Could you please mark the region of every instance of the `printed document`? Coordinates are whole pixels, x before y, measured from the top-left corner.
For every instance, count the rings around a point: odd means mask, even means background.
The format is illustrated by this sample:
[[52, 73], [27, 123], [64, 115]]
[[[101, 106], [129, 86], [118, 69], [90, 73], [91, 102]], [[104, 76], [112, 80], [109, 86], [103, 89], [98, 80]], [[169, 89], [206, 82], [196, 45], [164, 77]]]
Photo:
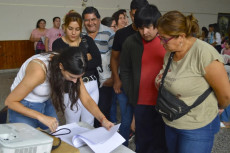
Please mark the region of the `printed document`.
[[[92, 129], [81, 127], [76, 123], [70, 123], [72, 124], [62, 125], [64, 126], [59, 126], [57, 130], [60, 130], [56, 134], [55, 132], [56, 135], [61, 134], [65, 135], [55, 136], [61, 138], [61, 140], [77, 148], [82, 146], [86, 144], [95, 152], [98, 153], [108, 153], [112, 151], [124, 142], [125, 140], [117, 131], [119, 128], [120, 124], [113, 126], [109, 131], [103, 127]], [[67, 131], [62, 128], [66, 128], [72, 131], [68, 134], [65, 134]], [[64, 130], [61, 130], [59, 129], [63, 129]]]

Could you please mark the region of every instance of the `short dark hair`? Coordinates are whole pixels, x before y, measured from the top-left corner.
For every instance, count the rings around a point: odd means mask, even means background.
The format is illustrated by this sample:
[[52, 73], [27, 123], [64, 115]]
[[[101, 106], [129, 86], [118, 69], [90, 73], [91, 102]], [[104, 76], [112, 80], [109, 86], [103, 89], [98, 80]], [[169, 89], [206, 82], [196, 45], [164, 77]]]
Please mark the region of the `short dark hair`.
[[214, 27], [214, 25], [213, 24], [209, 24], [209, 27]]
[[95, 16], [99, 19], [100, 19], [100, 15], [98, 11], [95, 7], [87, 7], [83, 10], [82, 15], [83, 20], [84, 19], [84, 15], [87, 14], [93, 14], [91, 13], [95, 14]]
[[144, 26], [148, 26], [152, 24], [155, 28], [157, 24], [157, 20], [161, 17], [161, 14], [158, 9], [155, 5], [148, 5], [146, 6], [141, 8], [136, 11], [134, 18], [134, 22], [137, 28], [143, 27]]
[[44, 19], [40, 19], [37, 21], [36, 28], [41, 28], [39, 26], [40, 22], [44, 21], [46, 24], [46, 20]]
[[218, 32], [219, 32], [219, 27], [217, 23], [212, 23], [214, 24], [209, 24], [209, 29], [210, 27], [213, 28], [215, 33]]
[[130, 10], [136, 10], [147, 5], [149, 5], [148, 1], [146, 0], [132, 0], [131, 4], [130, 5]]
[[205, 37], [208, 37], [208, 32], [209, 32], [207, 28], [206, 27], [202, 27], [202, 31], [204, 31], [205, 35]]
[[102, 24], [109, 27], [112, 25], [112, 21], [116, 20], [112, 17], [105, 17], [101, 20], [101, 24]]
[[112, 17], [115, 19], [116, 24], [118, 24], [119, 17], [120, 15], [124, 15], [125, 17], [124, 12], [127, 12], [123, 10], [125, 9], [121, 9], [113, 13]]
[[60, 17], [54, 17], [53, 19], [53, 23], [56, 19], [60, 19]]

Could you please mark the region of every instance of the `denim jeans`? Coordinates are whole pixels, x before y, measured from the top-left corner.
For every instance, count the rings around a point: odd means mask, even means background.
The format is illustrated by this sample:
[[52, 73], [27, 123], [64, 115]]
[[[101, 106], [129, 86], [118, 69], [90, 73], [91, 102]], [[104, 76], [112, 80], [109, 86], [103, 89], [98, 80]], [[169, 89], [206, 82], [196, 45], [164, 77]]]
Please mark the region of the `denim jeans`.
[[[39, 112], [47, 116], [49, 116], [54, 117], [58, 119], [55, 109], [51, 101], [52, 100], [48, 100], [42, 103], [38, 103], [30, 102], [26, 100], [22, 100], [21, 103], [22, 104], [26, 107]], [[10, 109], [9, 110], [9, 122], [12, 123], [25, 123], [35, 128], [40, 127], [40, 128], [45, 130], [49, 128], [48, 127], [36, 119], [35, 119], [25, 116]]]
[[110, 113], [110, 121], [114, 123], [117, 123], [117, 117], [116, 119], [117, 113], [117, 95], [114, 91], [113, 89], [112, 97], [112, 101]]
[[121, 124], [119, 129], [119, 133], [124, 137], [126, 141], [123, 144], [123, 145], [128, 146], [128, 142], [130, 133], [130, 127], [132, 122], [133, 112], [133, 107], [128, 103], [128, 99], [124, 92], [123, 91], [119, 94], [116, 94], [113, 89], [112, 100], [112, 104], [110, 112], [110, 121], [114, 123], [117, 122], [116, 116], [117, 108], [116, 102], [118, 99], [120, 109], [121, 117]]
[[230, 122], [230, 105], [226, 108], [225, 108], [223, 112], [220, 116], [220, 120], [224, 122]]
[[165, 131], [166, 137], [166, 141], [169, 152], [170, 153], [211, 153], [213, 145], [214, 137], [215, 134], [219, 131], [220, 125], [219, 117], [217, 114], [217, 116], [212, 122], [205, 126], [201, 128], [192, 130], [186, 130], [173, 128], [166, 125]]

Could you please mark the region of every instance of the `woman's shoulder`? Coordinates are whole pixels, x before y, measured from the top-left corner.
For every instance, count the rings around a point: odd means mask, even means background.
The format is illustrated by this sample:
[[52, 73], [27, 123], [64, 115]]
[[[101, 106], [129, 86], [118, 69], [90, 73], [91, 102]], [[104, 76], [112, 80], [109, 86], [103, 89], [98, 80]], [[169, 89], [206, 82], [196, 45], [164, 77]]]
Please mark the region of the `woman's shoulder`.
[[207, 52], [211, 51], [211, 52], [215, 51], [215, 48], [213, 46], [206, 42], [202, 40], [198, 39], [197, 38], [194, 44], [194, 49], [195, 47], [196, 51], [201, 52], [206, 51]]
[[39, 31], [37, 27], [36, 29], [34, 29], [32, 30], [32, 34], [39, 33]]
[[218, 60], [223, 63], [222, 58], [216, 49], [211, 45], [206, 42], [197, 39], [195, 43], [195, 45], [193, 51], [193, 57], [195, 57], [199, 58], [198, 61], [203, 61], [205, 60], [209, 61]]
[[52, 50], [55, 51], [59, 52], [65, 48], [70, 46], [66, 43], [64, 41], [62, 38], [63, 37], [57, 39], [53, 42], [52, 46]]
[[70, 46], [66, 43], [65, 43], [63, 39], [62, 40], [62, 36], [61, 38], [57, 38], [53, 43], [53, 46], [55, 47], [59, 46], [60, 47], [64, 46], [62, 47]]
[[64, 42], [62, 38], [62, 37], [58, 38], [52, 43], [60, 43]]
[[30, 68], [34, 68], [38, 70], [40, 69], [41, 70], [46, 72], [47, 68], [50, 58], [49, 59], [50, 55], [51, 54], [47, 54], [43, 53], [45, 54], [38, 54], [33, 56], [26, 60], [27, 61], [23, 64], [26, 68], [26, 69]]

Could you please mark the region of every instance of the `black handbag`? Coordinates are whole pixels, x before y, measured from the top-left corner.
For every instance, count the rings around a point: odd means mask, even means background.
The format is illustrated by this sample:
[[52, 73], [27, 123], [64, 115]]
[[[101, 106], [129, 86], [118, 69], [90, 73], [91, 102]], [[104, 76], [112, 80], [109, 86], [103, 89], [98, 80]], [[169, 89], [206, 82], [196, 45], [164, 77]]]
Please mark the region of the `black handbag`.
[[170, 55], [169, 59], [164, 72], [163, 75], [160, 85], [158, 94], [157, 101], [155, 108], [157, 112], [170, 121], [176, 120], [177, 119], [183, 116], [188, 113], [191, 109], [197, 106], [203, 102], [208, 96], [212, 91], [212, 89], [211, 87], [206, 90], [203, 94], [198, 97], [194, 103], [190, 106], [189, 106], [183, 101], [179, 99], [171, 93], [163, 86], [165, 77], [167, 74], [170, 64], [175, 53], [176, 52], [172, 52]]

